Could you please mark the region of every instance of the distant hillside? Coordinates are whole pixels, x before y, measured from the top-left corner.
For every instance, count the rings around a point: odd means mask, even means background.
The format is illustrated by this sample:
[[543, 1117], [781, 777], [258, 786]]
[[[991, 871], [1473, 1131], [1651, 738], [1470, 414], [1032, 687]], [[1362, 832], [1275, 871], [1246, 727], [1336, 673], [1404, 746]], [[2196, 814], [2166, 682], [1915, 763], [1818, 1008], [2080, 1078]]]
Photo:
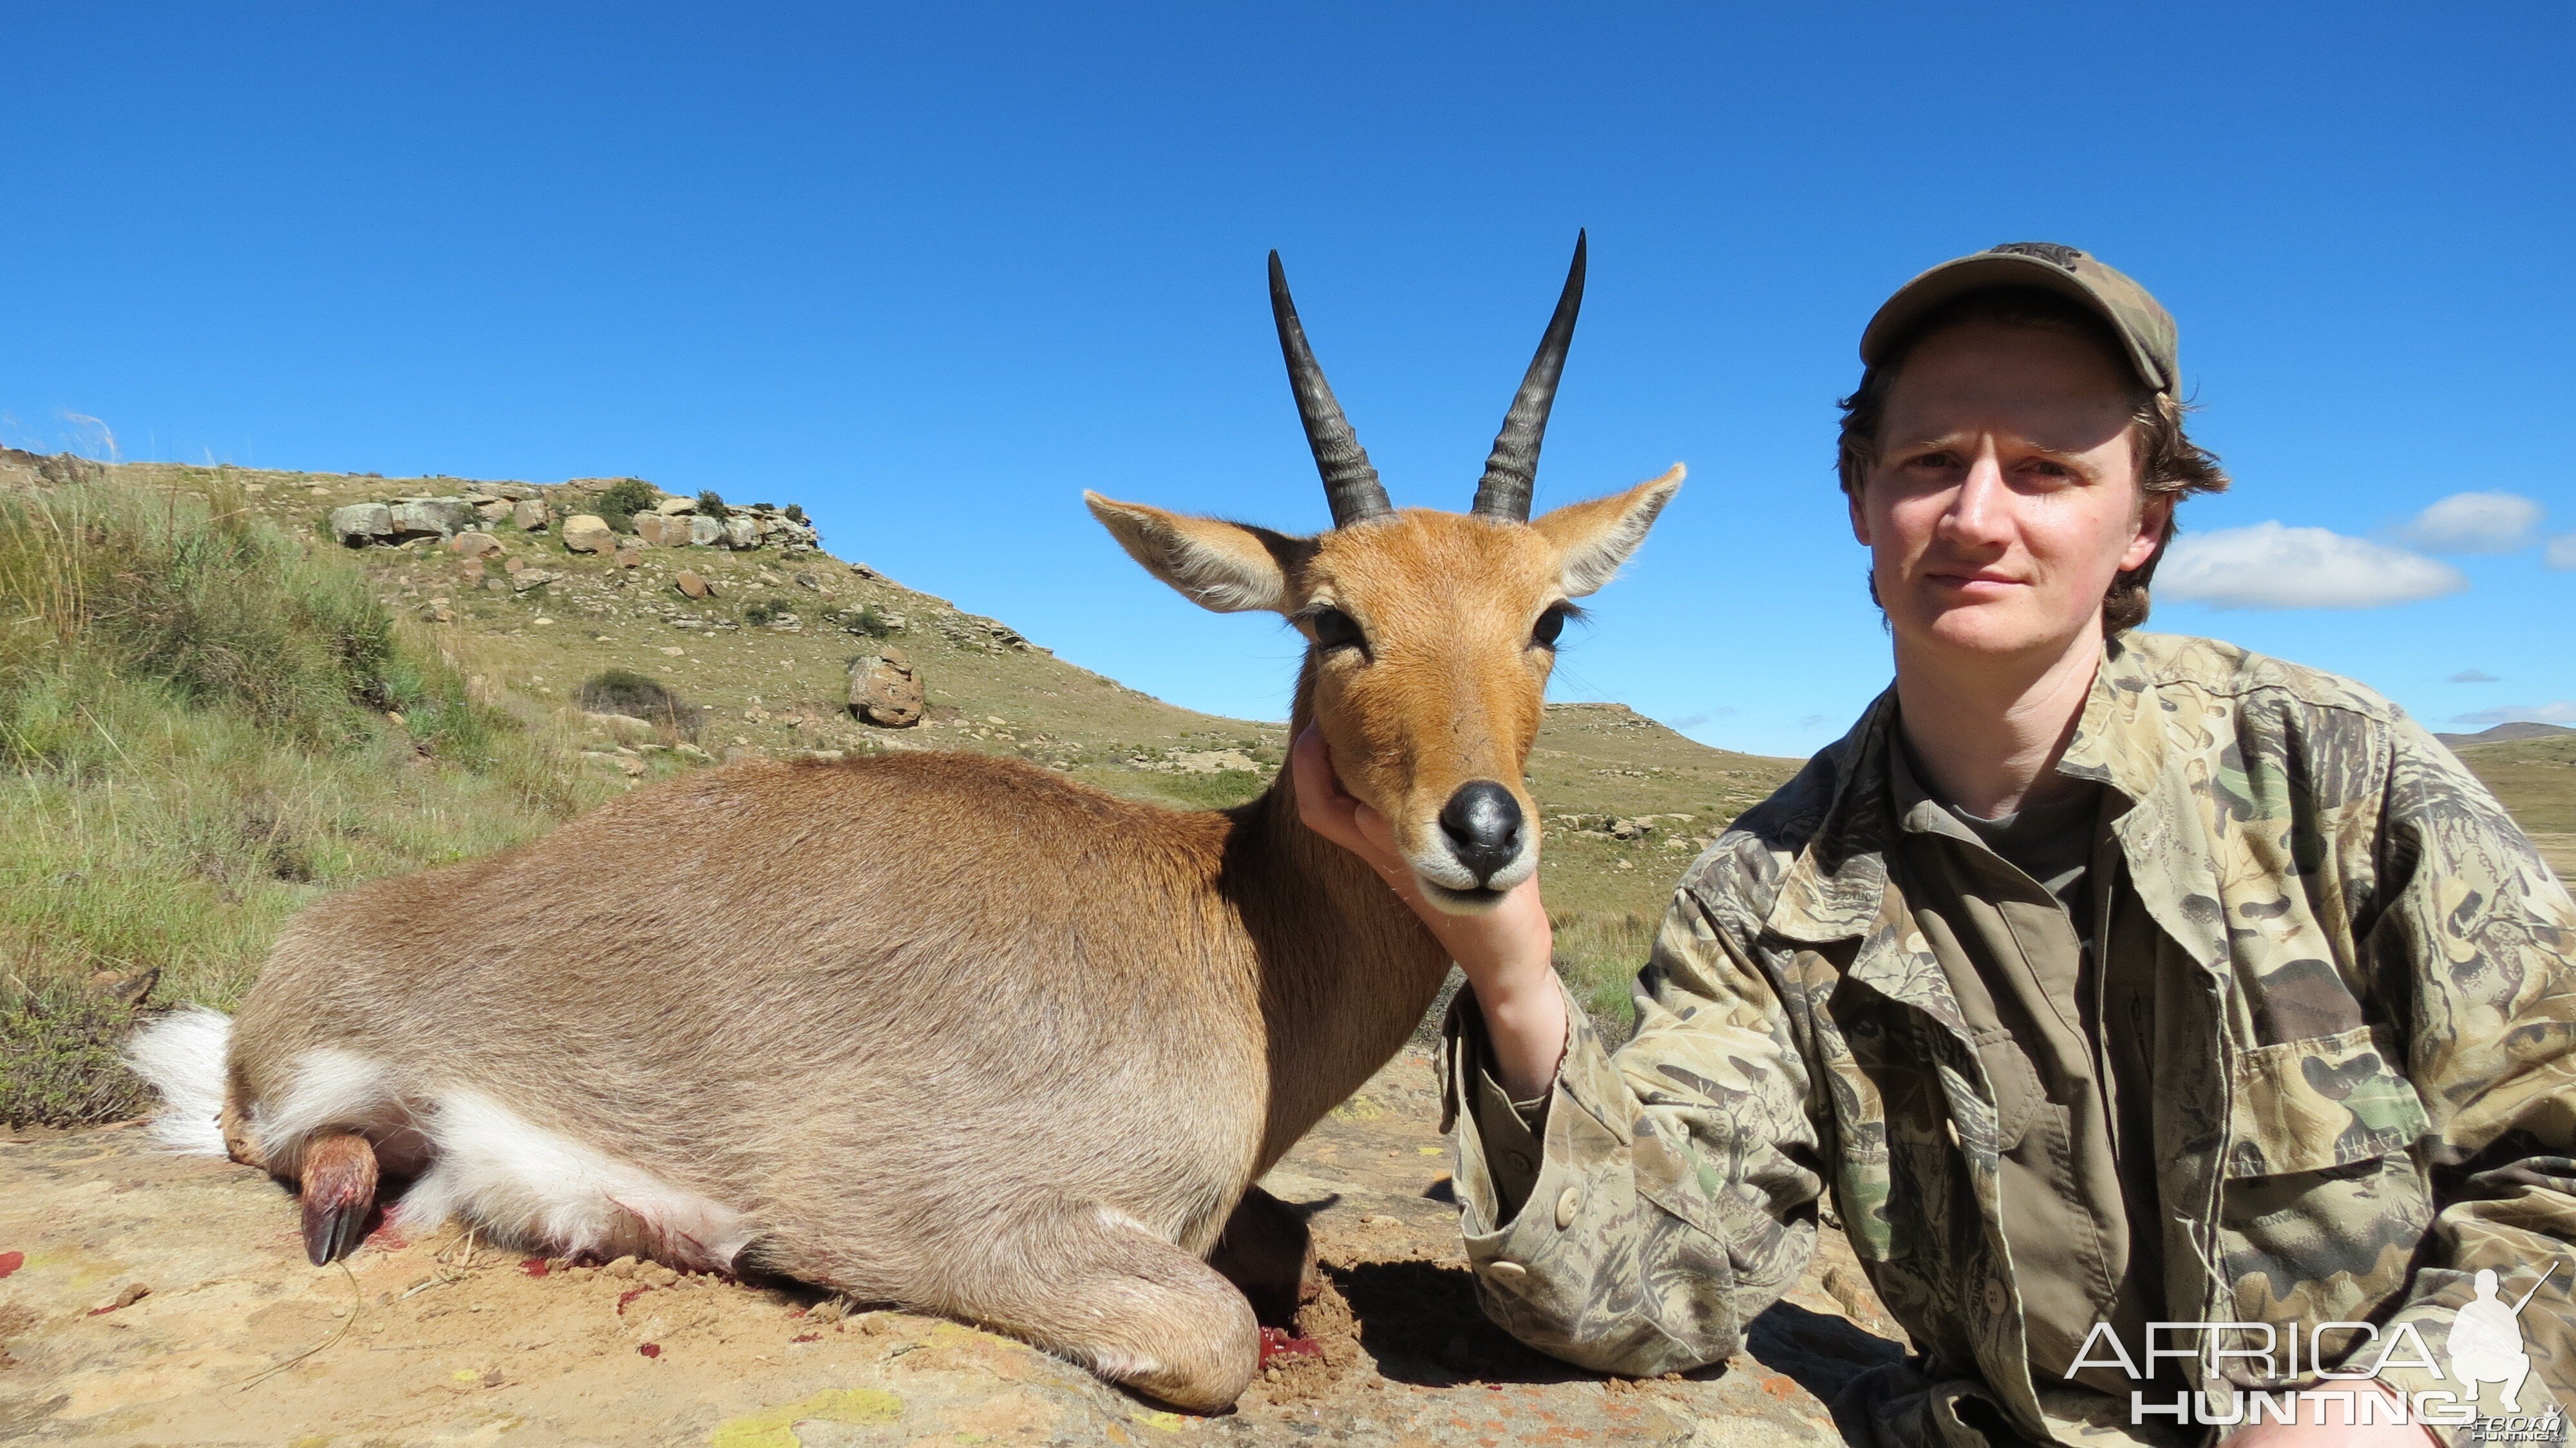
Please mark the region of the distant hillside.
[[2434, 737], [2455, 749], [2465, 746], [2557, 737], [2576, 733], [2576, 729], [2538, 722], [2515, 721], [2497, 725], [2483, 731], [2468, 734], [2436, 732]]

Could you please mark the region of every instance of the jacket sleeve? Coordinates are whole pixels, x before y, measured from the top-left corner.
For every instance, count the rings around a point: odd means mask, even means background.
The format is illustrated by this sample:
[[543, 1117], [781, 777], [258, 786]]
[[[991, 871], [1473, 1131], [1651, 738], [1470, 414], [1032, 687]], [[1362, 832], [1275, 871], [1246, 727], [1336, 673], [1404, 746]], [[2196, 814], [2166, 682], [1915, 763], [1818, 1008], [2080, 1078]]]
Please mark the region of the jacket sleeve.
[[1486, 1141], [1501, 1112], [1473, 1109], [1488, 1066], [1483, 1027], [1470, 991], [1461, 990], [1447, 1029], [1447, 1115], [1456, 1128], [1456, 1184], [1466, 1245], [1487, 1315], [1535, 1349], [1594, 1370], [1647, 1377], [1724, 1360], [1740, 1347], [1746, 1323], [1795, 1284], [1812, 1250], [1820, 1179], [1812, 1167], [1817, 1135], [1807, 1113], [1808, 1078], [1779, 999], [1743, 950], [1687, 887], [1677, 894], [1634, 990], [1640, 1026], [1614, 1054], [1569, 995], [1569, 1045], [1540, 1123], [1534, 1160], [1489, 1159], [1488, 1152], [1528, 1154], [1532, 1139]]
[[[2445, 1373], [2400, 1364], [2410, 1351], [2395, 1351], [2378, 1375], [2404, 1391], [2447, 1390], [2468, 1397], [2448, 1336], [2458, 1309], [2472, 1298], [2477, 1270], [2493, 1269], [2506, 1308], [2541, 1283], [2517, 1319], [2530, 1373], [2515, 1406], [2523, 1417], [2576, 1408], [2576, 907], [2525, 836], [2486, 789], [2451, 753], [2408, 720], [2395, 731], [2380, 854], [2385, 903], [2367, 939], [2382, 983], [2411, 1010], [2408, 1072], [2427, 1108], [2436, 1215], [2403, 1303], [2387, 1324], [2411, 1323]], [[2503, 1383], [2478, 1387], [2480, 1415], [2515, 1416], [2502, 1403]]]

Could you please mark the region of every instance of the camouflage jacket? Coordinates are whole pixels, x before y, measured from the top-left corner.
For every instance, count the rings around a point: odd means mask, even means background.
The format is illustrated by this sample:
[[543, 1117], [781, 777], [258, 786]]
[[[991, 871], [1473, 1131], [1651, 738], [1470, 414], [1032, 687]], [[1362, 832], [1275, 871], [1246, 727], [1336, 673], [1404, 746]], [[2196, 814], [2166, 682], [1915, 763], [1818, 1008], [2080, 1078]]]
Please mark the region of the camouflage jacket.
[[[2466, 1389], [2447, 1365], [2447, 1329], [2480, 1267], [2494, 1268], [2508, 1306], [2556, 1264], [2519, 1321], [2531, 1368], [2522, 1413], [2576, 1403], [2576, 908], [2522, 833], [2459, 761], [2396, 708], [2354, 683], [2205, 640], [2131, 634], [2109, 646], [2060, 772], [2105, 783], [2129, 803], [2114, 826], [2127, 874], [2158, 934], [2156, 1140], [2168, 1322], [2303, 1325], [2295, 1378], [2285, 1355], [2180, 1364], [2200, 1414], [2180, 1430], [2071, 1383], [2034, 1382], [1998, 1210], [1996, 1100], [1943, 972], [1888, 879], [1893, 692], [1689, 867], [1636, 983], [1637, 1031], [1614, 1052], [1580, 1012], [1546, 1113], [1535, 1187], [1504, 1222], [1464, 1093], [1472, 1088], [1482, 1033], [1471, 1005], [1452, 1015], [1446, 1071], [1464, 1230], [1486, 1311], [1531, 1346], [1600, 1371], [1652, 1375], [1723, 1360], [1806, 1265], [1825, 1188], [1879, 1294], [1913, 1338], [1918, 1357], [1865, 1379], [1844, 1404], [1882, 1443], [1984, 1442], [1968, 1425], [1998, 1420], [2027, 1439], [2193, 1441], [2242, 1404], [2228, 1387], [2314, 1386], [2310, 1328], [2368, 1322], [2399, 1347], [2386, 1361], [2354, 1326], [2323, 1334], [2329, 1368], [2348, 1358], [2403, 1390]], [[2238, 1351], [2267, 1347], [2260, 1329], [2208, 1335]], [[2478, 1411], [2499, 1414], [2500, 1383], [2484, 1383]]]

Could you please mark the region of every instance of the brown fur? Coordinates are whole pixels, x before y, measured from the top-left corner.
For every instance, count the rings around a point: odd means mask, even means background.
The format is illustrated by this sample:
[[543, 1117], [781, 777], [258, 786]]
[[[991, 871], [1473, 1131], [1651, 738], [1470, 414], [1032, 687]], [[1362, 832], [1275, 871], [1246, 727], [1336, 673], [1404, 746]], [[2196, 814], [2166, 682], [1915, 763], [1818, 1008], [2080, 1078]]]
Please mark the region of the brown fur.
[[[750, 1263], [871, 1299], [942, 1311], [1017, 1333], [1185, 1408], [1231, 1404], [1257, 1364], [1256, 1323], [1243, 1295], [1205, 1263], [1258, 1175], [1401, 1046], [1448, 966], [1434, 939], [1361, 862], [1302, 827], [1287, 771], [1260, 800], [1217, 814], [1135, 804], [1009, 759], [906, 753], [837, 764], [755, 763], [697, 774], [625, 797], [514, 852], [366, 885], [312, 907], [293, 923], [235, 1022], [226, 1138], [291, 1174], [304, 1144], [241, 1131], [290, 1093], [309, 1053], [328, 1048], [386, 1064], [406, 1107], [322, 1126], [371, 1138], [392, 1172], [420, 1166], [420, 1107], [455, 1089], [486, 1093], [529, 1122], [750, 1216]], [[1371, 659], [1308, 656], [1291, 728], [1319, 718], [1350, 789], [1385, 812], [1414, 849], [1458, 782], [1494, 778], [1528, 806], [1521, 766], [1537, 727], [1549, 659], [1528, 640], [1539, 611], [1564, 598], [1576, 555], [1631, 523], [1620, 557], [1678, 482], [1672, 476], [1634, 489], [1599, 519], [1518, 524], [1414, 511], [1305, 540], [1110, 503], [1163, 542], [1132, 552], [1195, 597], [1189, 569], [1233, 570], [1284, 613], [1330, 599], [1370, 631]], [[1283, 1258], [1304, 1265], [1304, 1243], [1257, 1199], [1235, 1232], [1239, 1271], [1275, 1303]]]

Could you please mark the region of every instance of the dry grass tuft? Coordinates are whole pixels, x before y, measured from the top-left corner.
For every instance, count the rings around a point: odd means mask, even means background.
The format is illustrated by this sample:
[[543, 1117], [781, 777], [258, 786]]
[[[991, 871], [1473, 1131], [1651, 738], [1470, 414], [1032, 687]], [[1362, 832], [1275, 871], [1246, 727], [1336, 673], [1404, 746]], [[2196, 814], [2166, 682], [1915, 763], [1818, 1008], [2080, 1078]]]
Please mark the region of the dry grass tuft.
[[228, 1007], [247, 986], [284, 919], [318, 894], [371, 877], [507, 848], [606, 795], [610, 785], [577, 769], [550, 719], [469, 698], [462, 676], [373, 599], [353, 561], [254, 518], [219, 483], [175, 490], [115, 480], [0, 494], [0, 1058], [0, 1121], [61, 1124], [133, 1114], [139, 1088], [115, 1061], [114, 1044], [137, 1010], [187, 1000]]

